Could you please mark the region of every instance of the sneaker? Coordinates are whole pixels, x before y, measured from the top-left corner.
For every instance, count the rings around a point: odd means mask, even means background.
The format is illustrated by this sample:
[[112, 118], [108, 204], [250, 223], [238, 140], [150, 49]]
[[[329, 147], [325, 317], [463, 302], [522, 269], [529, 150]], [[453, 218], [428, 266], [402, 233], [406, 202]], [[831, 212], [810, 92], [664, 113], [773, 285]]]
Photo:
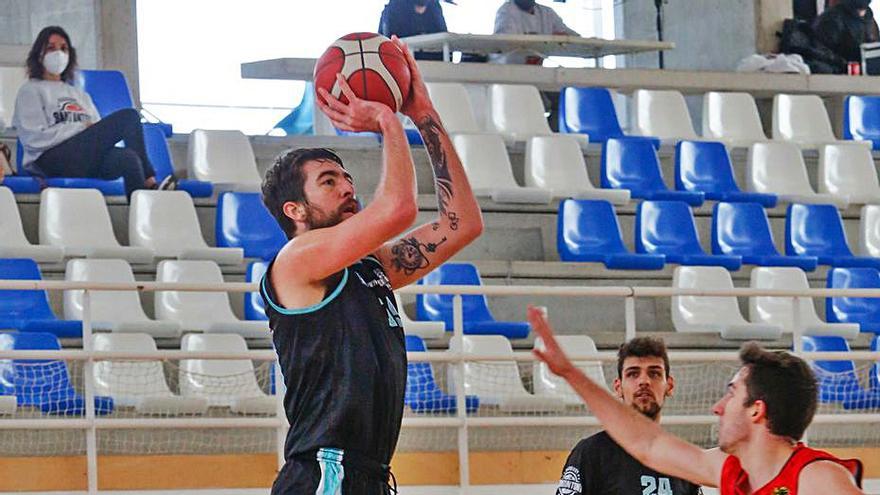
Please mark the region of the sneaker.
[[168, 175], [160, 182], [157, 188], [159, 190], [175, 190], [177, 186], [177, 179], [172, 175]]

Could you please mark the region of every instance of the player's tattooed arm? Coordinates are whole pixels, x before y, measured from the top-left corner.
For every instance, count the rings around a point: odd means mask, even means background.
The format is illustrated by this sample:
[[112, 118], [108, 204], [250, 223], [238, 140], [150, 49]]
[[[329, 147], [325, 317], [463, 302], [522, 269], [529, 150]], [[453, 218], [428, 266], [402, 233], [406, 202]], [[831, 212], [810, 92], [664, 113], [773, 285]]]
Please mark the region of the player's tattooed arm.
[[420, 270], [432, 268], [432, 259], [442, 245], [447, 242], [447, 237], [444, 236], [436, 242], [424, 240], [416, 236], [411, 236], [400, 239], [391, 246], [391, 266], [395, 272], [410, 276]]
[[441, 217], [450, 215], [449, 205], [454, 197], [454, 187], [448, 164], [446, 152], [443, 145], [443, 139], [449, 140], [448, 134], [438, 120], [432, 115], [428, 114], [416, 124], [420, 131], [427, 152], [431, 160], [432, 165], [439, 212]]

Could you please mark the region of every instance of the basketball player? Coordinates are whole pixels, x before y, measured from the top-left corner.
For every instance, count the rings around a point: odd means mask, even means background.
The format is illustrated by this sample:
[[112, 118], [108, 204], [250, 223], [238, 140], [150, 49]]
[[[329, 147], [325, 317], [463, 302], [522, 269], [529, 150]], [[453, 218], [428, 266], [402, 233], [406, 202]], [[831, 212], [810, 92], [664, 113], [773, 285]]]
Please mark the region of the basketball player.
[[811, 421], [817, 406], [817, 384], [810, 368], [803, 360], [784, 352], [767, 352], [755, 343], [745, 343], [740, 352], [742, 366], [728, 385], [726, 393], [713, 407], [713, 413], [719, 416], [719, 448], [704, 450], [664, 431], [659, 425], [621, 403], [588, 378], [572, 364], [553, 337], [553, 333], [541, 311], [530, 307], [528, 313], [532, 327], [544, 342], [545, 351], [533, 351], [556, 374], [564, 378], [583, 399], [616, 442], [640, 462], [658, 471], [705, 486], [720, 487], [720, 495], [860, 495], [862, 467], [859, 460], [840, 460], [830, 454], [809, 448], [798, 442]]
[[[603, 431], [579, 442], [567, 459], [556, 495], [624, 495], [641, 493], [673, 495], [697, 495], [701, 493], [700, 488], [687, 481], [657, 472], [645, 466], [628, 454]], [[666, 398], [672, 395], [676, 384], [669, 372], [669, 362], [665, 345], [662, 340], [648, 337], [639, 337], [621, 345], [618, 351], [617, 371], [618, 375], [614, 382], [614, 390], [618, 398], [625, 404], [654, 422], [659, 422], [662, 408]]]
[[435, 219], [401, 236], [417, 217], [414, 165], [403, 127], [393, 111], [385, 105], [358, 99], [340, 75], [338, 82], [349, 103], [344, 103], [319, 88], [318, 106], [340, 130], [380, 132], [383, 138], [383, 159], [380, 182], [369, 205], [360, 212], [352, 179], [339, 157], [327, 149], [299, 149], [283, 153], [268, 172], [262, 187], [265, 204], [290, 239], [271, 263], [262, 282], [262, 292], [287, 390], [284, 404], [290, 428], [285, 447], [286, 462], [273, 485], [272, 494], [380, 495], [389, 493], [390, 463], [400, 430], [407, 373], [404, 333], [392, 290], [414, 282], [477, 238], [482, 230], [481, 214], [459, 159], [434, 108], [413, 56], [401, 41], [393, 40], [405, 54], [412, 76], [412, 91], [401, 109], [419, 128], [433, 167], [439, 214]]

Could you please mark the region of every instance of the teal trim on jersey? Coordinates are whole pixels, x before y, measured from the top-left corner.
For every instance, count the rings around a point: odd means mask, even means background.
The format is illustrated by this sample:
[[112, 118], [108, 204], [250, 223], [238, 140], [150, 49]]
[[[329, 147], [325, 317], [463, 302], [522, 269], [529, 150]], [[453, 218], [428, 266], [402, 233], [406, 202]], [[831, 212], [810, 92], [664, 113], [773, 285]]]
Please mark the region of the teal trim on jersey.
[[375, 257], [370, 255], [363, 258], [376, 262], [375, 263], [382, 265], [381, 264], [381, 262]]
[[321, 479], [314, 495], [342, 495], [342, 485], [345, 473], [342, 463], [344, 453], [341, 449], [322, 448], [317, 451], [316, 459], [319, 463], [321, 474]]
[[263, 277], [261, 289], [266, 296], [267, 300], [274, 310], [283, 315], [298, 315], [311, 313], [320, 310], [335, 299], [339, 295], [346, 284], [348, 279], [348, 267], [344, 271], [342, 278], [335, 290], [322, 301], [314, 305], [304, 308], [292, 310], [286, 309], [275, 303], [269, 295], [265, 285], [268, 273]]

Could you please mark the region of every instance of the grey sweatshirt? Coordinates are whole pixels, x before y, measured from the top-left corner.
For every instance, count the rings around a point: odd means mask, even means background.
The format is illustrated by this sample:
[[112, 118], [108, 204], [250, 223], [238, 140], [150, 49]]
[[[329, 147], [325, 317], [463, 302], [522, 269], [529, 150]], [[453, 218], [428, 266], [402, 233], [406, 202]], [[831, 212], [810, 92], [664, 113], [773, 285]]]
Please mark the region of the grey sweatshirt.
[[97, 122], [100, 118], [92, 100], [88, 94], [78, 88], [61, 81], [30, 79], [18, 91], [12, 123], [24, 148], [23, 167], [34, 172], [39, 172], [29, 167], [42, 153], [81, 132], [90, 124]]
[[[533, 14], [524, 11], [517, 6], [512, 0], [508, 0], [501, 5], [496, 13], [494, 29], [494, 34], [533, 34], [542, 35], [565, 34], [575, 36], [580, 36], [577, 32], [566, 26], [560, 16], [550, 7], [539, 4], [535, 5]], [[520, 64], [524, 63], [529, 55], [537, 55], [536, 53], [524, 50], [491, 56], [493, 62], [497, 63]]]

